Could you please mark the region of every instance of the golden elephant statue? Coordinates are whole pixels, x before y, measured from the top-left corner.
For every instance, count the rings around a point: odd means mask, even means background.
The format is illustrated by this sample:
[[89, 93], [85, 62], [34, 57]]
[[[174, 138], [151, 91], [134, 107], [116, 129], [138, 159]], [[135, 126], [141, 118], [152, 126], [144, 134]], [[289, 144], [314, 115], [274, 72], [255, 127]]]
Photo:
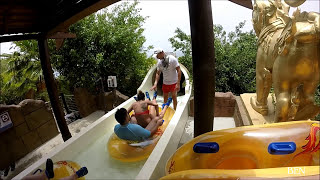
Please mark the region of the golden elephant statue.
[[[319, 84], [320, 78], [320, 61], [319, 57], [320, 39], [320, 29], [319, 27], [320, 17], [319, 13], [311, 12], [302, 12], [298, 9], [294, 12], [292, 18], [288, 15], [290, 6], [281, 0], [271, 0], [265, 1], [259, 0], [255, 0], [253, 8], [253, 26], [258, 38], [258, 47], [256, 61], [256, 96], [251, 97], [250, 103], [255, 110], [263, 115], [268, 115], [267, 99], [273, 82], [273, 86], [276, 98], [276, 102], [275, 117], [273, 121], [268, 123], [296, 120], [310, 119], [316, 116], [320, 111], [320, 107], [315, 104], [315, 92]], [[306, 0], [286, 0], [292, 6], [298, 6]]]

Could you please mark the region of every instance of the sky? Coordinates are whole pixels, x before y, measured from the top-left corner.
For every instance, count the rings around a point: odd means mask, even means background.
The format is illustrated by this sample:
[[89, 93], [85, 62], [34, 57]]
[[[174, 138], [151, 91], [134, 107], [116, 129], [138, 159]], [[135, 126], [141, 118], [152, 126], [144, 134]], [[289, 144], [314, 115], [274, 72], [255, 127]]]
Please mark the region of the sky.
[[[144, 33], [146, 40], [144, 47], [148, 47], [150, 45], [154, 46], [155, 48], [160, 47], [167, 51], [174, 51], [168, 39], [174, 36], [174, 32], [178, 27], [188, 34], [190, 34], [190, 26], [189, 17], [188, 0], [140, 0], [138, 7], [143, 9], [140, 12], [143, 17], [148, 17], [144, 25], [145, 31]], [[244, 27], [244, 31], [248, 31], [253, 30], [251, 20], [252, 14], [252, 10], [246, 8], [238, 5], [226, 0], [211, 0], [213, 23], [222, 25], [225, 31], [228, 32], [233, 31], [236, 25], [245, 20], [246, 24]], [[309, 11], [320, 12], [320, 0], [306, 0], [306, 2], [299, 7], [303, 11]], [[14, 49], [9, 50], [11, 43], [1, 43], [0, 53], [10, 53], [14, 51]], [[297, 8], [291, 8], [290, 14]], [[151, 55], [152, 51], [148, 51], [148, 55]], [[112, 5], [107, 8], [112, 8]], [[115, 4], [122, 3], [121, 2]]]

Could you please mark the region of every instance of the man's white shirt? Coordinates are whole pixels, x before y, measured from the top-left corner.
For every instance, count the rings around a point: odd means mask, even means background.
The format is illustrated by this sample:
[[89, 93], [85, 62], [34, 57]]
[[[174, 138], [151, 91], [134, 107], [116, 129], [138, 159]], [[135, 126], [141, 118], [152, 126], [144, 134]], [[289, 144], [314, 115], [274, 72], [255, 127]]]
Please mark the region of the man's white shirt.
[[163, 73], [163, 84], [169, 85], [177, 83], [178, 79], [178, 74], [176, 70], [177, 67], [180, 66], [178, 61], [173, 55], [169, 55], [165, 57], [169, 59], [169, 64], [167, 68], [163, 67], [162, 62], [164, 60], [158, 60], [157, 66], [157, 70], [162, 71]]

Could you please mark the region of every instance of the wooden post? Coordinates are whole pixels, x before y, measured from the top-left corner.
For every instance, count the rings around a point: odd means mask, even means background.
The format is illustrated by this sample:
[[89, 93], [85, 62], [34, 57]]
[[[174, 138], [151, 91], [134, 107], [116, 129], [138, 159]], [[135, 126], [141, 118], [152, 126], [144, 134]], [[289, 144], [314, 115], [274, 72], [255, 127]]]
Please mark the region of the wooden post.
[[72, 137], [69, 131], [64, 115], [63, 109], [59, 100], [58, 92], [53, 73], [49, 56], [48, 43], [46, 38], [39, 38], [38, 41], [39, 50], [41, 65], [46, 85], [51, 104], [56, 120], [64, 141], [66, 141], [70, 138]]
[[194, 137], [213, 130], [214, 107], [215, 85], [215, 67], [214, 44], [213, 24], [212, 19], [211, 1], [207, 0], [188, 0], [192, 43], [192, 51], [193, 73], [194, 95]]

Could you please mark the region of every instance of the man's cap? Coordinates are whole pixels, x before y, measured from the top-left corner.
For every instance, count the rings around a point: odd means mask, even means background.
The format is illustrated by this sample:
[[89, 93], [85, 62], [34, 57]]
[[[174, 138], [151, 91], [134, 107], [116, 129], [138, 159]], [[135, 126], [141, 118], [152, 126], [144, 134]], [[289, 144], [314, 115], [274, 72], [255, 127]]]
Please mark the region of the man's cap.
[[157, 48], [154, 50], [154, 54], [157, 54], [163, 52], [163, 49], [161, 48]]

